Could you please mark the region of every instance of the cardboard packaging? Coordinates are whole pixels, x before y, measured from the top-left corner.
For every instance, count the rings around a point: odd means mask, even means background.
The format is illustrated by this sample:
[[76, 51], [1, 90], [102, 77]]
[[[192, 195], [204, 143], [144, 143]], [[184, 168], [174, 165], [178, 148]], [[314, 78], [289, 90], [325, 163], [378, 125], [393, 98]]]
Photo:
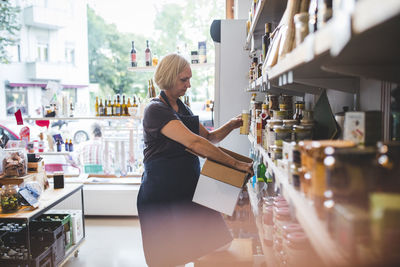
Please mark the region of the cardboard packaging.
[[[240, 171], [211, 160], [210, 159], [206, 159], [201, 171], [199, 179], [193, 198], [193, 202], [197, 203], [228, 215], [232, 216], [240, 193], [246, 181], [247, 173]], [[223, 148], [219, 148], [223, 151], [238, 160], [251, 163], [252, 159]]]
[[375, 145], [377, 141], [381, 140], [381, 128], [382, 130], [381, 121], [381, 111], [369, 111], [365, 112], [345, 112], [344, 130], [343, 139], [355, 142], [356, 144], [367, 145]]

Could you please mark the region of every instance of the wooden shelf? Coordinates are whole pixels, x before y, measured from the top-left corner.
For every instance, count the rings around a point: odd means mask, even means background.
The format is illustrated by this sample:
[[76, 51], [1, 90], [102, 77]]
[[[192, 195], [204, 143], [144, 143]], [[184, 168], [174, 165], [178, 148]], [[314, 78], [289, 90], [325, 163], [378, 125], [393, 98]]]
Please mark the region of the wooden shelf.
[[341, 266], [350, 264], [339, 250], [337, 244], [330, 236], [327, 230], [325, 223], [319, 219], [311, 202], [307, 199], [288, 182], [288, 175], [286, 174], [273, 163], [264, 148], [257, 144], [254, 144], [254, 138], [249, 134], [249, 140], [252, 144], [262, 155], [266, 165], [272, 168], [276, 182], [279, 186], [282, 194], [285, 198], [295, 210], [296, 218], [302, 226], [316, 252], [327, 266]]
[[313, 34], [309, 34], [303, 42], [288, 54], [275, 65], [271, 68], [264, 70], [273, 85], [289, 90], [299, 91], [312, 94], [320, 94], [321, 88], [325, 88], [343, 91], [351, 93], [356, 93], [359, 89], [359, 78], [353, 77], [349, 75], [341, 74], [333, 71], [329, 71], [323, 68], [324, 63], [331, 58], [330, 49], [332, 43], [335, 23], [331, 20], [325, 27]]
[[65, 184], [65, 187], [62, 189], [57, 189], [49, 188], [44, 191], [39, 201], [39, 207], [35, 209], [36, 208], [26, 206], [22, 208], [16, 212], [12, 213], [0, 213], [0, 219], [23, 219], [27, 221], [31, 221], [32, 220], [43, 213], [73, 194], [81, 189], [84, 186], [81, 184]]
[[[132, 72], [154, 72], [156, 68], [156, 66], [150, 66], [148, 67], [128, 67], [128, 70]], [[191, 69], [198, 69], [214, 67], [216, 65], [213, 63], [200, 63], [198, 64], [190, 64]]]

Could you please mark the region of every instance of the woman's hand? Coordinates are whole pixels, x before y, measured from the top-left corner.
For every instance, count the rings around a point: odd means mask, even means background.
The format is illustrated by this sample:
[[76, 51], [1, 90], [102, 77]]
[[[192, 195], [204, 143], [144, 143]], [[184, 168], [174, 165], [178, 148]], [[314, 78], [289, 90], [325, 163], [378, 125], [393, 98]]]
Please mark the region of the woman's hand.
[[243, 121], [242, 120], [241, 115], [239, 115], [235, 117], [230, 120], [229, 123], [233, 130], [234, 129], [238, 128], [243, 125]]
[[253, 176], [254, 175], [253, 164], [254, 163], [250, 163], [239, 161], [236, 167], [238, 167], [236, 168], [247, 173], [251, 175], [249, 176]]

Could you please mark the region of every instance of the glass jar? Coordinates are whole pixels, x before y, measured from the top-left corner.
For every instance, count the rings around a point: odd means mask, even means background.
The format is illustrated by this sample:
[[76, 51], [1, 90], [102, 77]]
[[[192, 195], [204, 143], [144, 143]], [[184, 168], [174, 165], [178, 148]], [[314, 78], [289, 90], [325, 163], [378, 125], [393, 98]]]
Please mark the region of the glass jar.
[[312, 156], [311, 163], [311, 194], [315, 209], [316, 209], [317, 213], [320, 218], [324, 218], [324, 206], [326, 186], [326, 170], [324, 162], [325, 156], [325, 151], [324, 153], [326, 147], [341, 148], [347, 148], [354, 147], [355, 143], [351, 141], [333, 140], [323, 140], [319, 141], [313, 141], [311, 144], [310, 152]]
[[284, 249], [286, 253], [287, 257], [287, 266], [310, 266], [310, 257], [311, 247], [308, 238], [304, 232], [292, 232], [294, 233], [289, 233], [286, 237], [284, 241]]
[[281, 252], [283, 249], [282, 243], [283, 239], [283, 225], [291, 223], [291, 220], [290, 211], [288, 207], [274, 207], [274, 227], [273, 244], [274, 252], [278, 259], [280, 256]]
[[4, 152], [4, 157], [2, 163], [3, 168], [3, 172], [6, 177], [13, 177], [15, 176], [20, 177], [26, 175], [27, 171], [27, 156], [24, 149], [22, 148], [15, 148], [11, 149], [5, 149]]
[[279, 96], [275, 95], [268, 95], [268, 98], [269, 110], [278, 110], [279, 108]]
[[307, 35], [308, 35], [309, 31], [308, 24], [309, 18], [309, 14], [306, 12], [301, 12], [303, 13], [299, 13], [294, 16], [295, 32], [295, 40], [296, 46], [300, 45], [304, 40]]
[[269, 147], [271, 152], [271, 158], [273, 162], [274, 160], [274, 162], [279, 159], [282, 159], [283, 156], [282, 151], [282, 147], [276, 146], [277, 145], [273, 145]]
[[268, 206], [263, 209], [263, 228], [264, 240], [264, 244], [268, 246], [272, 246], [273, 242], [274, 223], [273, 222], [273, 206]]
[[266, 141], [266, 145], [268, 152], [270, 152], [272, 151], [268, 148], [273, 145], [274, 145], [275, 141], [275, 135], [273, 131], [273, 127], [277, 125], [282, 125], [282, 120], [269, 120], [267, 121], [266, 130], [266, 134], [267, 136]]
[[294, 125], [293, 128], [294, 133], [294, 137], [295, 141], [311, 140], [312, 138], [312, 126], [310, 125]]
[[290, 128], [286, 128], [282, 125], [277, 125], [273, 127], [273, 129], [275, 136], [275, 144], [279, 139], [280, 143], [280, 146], [282, 146], [282, 142], [285, 141], [289, 142], [291, 141], [292, 133], [292, 129]]
[[1, 202], [2, 212], [5, 213], [17, 211], [20, 207], [18, 192], [19, 189], [17, 185], [13, 184], [6, 184], [8, 185], [3, 185], [1, 195]]
[[301, 166], [300, 164], [292, 163], [290, 167], [291, 169], [291, 174], [289, 177], [289, 183], [293, 185], [293, 186], [296, 190], [300, 190], [300, 183], [301, 185], [300, 178]]
[[273, 118], [276, 120], [282, 120], [287, 119], [288, 115], [288, 111], [287, 110], [281, 111], [283, 110], [273, 110]]

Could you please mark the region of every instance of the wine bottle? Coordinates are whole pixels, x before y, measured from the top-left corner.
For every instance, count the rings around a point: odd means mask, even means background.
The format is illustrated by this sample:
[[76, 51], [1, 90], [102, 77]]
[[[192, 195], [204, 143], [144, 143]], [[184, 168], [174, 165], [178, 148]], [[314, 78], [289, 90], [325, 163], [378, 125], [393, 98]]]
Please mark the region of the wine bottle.
[[263, 59], [266, 60], [266, 58], [268, 50], [270, 43], [271, 24], [272, 23], [266, 23], [265, 26], [265, 33], [262, 37], [262, 51]]
[[127, 116], [128, 113], [127, 112], [126, 107], [127, 109], [125, 99], [125, 95], [123, 95], [122, 98], [121, 112], [121, 116]]
[[98, 116], [99, 116], [99, 108], [98, 97], [96, 97], [95, 110], [95, 115]]
[[133, 67], [137, 67], [136, 55], [136, 51], [134, 47], [134, 41], [132, 41], [131, 57], [131, 66]]
[[149, 42], [150, 41], [146, 40], [145, 58], [146, 66], [152, 66], [152, 60], [151, 51], [149, 47]]
[[111, 116], [113, 115], [113, 111], [112, 106], [111, 96], [108, 96], [108, 104], [106, 110], [107, 108], [107, 116]]

